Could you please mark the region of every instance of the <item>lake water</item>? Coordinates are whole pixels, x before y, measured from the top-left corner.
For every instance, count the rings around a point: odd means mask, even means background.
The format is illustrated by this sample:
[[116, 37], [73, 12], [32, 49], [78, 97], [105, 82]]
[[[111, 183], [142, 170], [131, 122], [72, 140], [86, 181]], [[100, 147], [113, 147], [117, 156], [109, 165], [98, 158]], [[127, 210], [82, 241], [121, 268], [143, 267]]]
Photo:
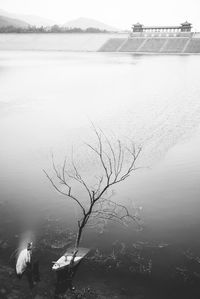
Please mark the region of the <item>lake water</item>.
[[[200, 143], [200, 86], [199, 82], [200, 64], [200, 56], [144, 56], [127, 54], [83, 53], [24, 51], [0, 51], [0, 134], [1, 138], [0, 157], [0, 199], [14, 205], [14, 211], [21, 216], [16, 221], [29, 218], [33, 212], [58, 217], [70, 219], [77, 213], [76, 209], [53, 190], [41, 169], [47, 169], [51, 174], [51, 152], [61, 163], [66, 153], [70, 158], [72, 146], [85, 176], [93, 176], [95, 171], [95, 162], [85, 150], [84, 142], [95, 142], [91, 128], [91, 121], [108, 135], [113, 135], [126, 140], [133, 138], [143, 149], [138, 165], [144, 167], [115, 189], [116, 198], [124, 202], [131, 202], [142, 208], [141, 215], [144, 225], [144, 231], [137, 233], [131, 228], [114, 231], [113, 239], [134, 242], [138, 240], [154, 240], [187, 246], [199, 246], [200, 204], [200, 153], [199, 149]], [[102, 243], [95, 235], [92, 245]], [[109, 238], [105, 233], [105, 238], [109, 244]]]

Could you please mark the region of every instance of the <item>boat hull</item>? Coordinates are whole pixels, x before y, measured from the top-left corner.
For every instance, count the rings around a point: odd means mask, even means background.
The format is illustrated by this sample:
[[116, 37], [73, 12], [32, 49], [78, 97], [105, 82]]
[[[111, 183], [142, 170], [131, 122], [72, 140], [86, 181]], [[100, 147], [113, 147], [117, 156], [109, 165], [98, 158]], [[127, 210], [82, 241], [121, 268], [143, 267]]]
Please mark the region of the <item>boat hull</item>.
[[[69, 248], [56, 262], [52, 262], [55, 264], [52, 266], [52, 270], [55, 271], [59, 271], [65, 269], [70, 266], [70, 264], [73, 257], [74, 251], [74, 249]], [[84, 257], [88, 254], [89, 250], [90, 249], [84, 248], [79, 248], [76, 255], [74, 259], [73, 265], [71, 265], [73, 267], [79, 264]]]

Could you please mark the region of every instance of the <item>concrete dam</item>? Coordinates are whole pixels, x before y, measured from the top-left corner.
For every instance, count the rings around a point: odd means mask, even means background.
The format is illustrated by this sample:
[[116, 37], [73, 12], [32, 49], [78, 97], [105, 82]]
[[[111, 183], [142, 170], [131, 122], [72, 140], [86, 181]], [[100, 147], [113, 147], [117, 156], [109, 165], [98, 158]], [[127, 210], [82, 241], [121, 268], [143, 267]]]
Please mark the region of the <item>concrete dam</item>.
[[132, 26], [133, 32], [126, 38], [111, 38], [105, 42], [103, 46], [98, 50], [101, 52], [119, 52], [144, 53], [148, 53], [179, 54], [191, 54], [200, 53], [200, 33], [191, 32], [192, 27], [191, 23], [186, 22], [178, 26], [157, 26], [145, 27], [139, 23]]
[[200, 33], [195, 32], [191, 32], [191, 23], [186, 22], [179, 26], [145, 27], [138, 23], [134, 25], [131, 33], [77, 33], [73, 34], [65, 33], [60, 34], [38, 33], [33, 33], [29, 34], [25, 33], [20, 34], [10, 33], [9, 34], [3, 33], [0, 34], [0, 51], [14, 50], [17, 51], [55, 51], [78, 52], [117, 52], [141, 54], [200, 54]]
[[141, 37], [135, 38], [112, 38], [107, 41], [99, 50], [101, 52], [120, 52], [145, 53], [153, 53], [174, 54], [189, 54], [200, 53], [200, 38], [190, 37], [145, 37], [147, 38]]

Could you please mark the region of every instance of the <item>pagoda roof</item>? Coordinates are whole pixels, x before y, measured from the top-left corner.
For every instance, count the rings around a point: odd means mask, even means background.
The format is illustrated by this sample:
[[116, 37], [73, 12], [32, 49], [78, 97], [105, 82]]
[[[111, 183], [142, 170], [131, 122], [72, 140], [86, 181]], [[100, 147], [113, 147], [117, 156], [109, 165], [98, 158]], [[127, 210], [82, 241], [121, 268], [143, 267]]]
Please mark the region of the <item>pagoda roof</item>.
[[187, 21], [183, 22], [185, 23], [181, 23], [181, 25], [193, 25]]
[[138, 21], [135, 25], [134, 23], [133, 26], [144, 26], [140, 23]]

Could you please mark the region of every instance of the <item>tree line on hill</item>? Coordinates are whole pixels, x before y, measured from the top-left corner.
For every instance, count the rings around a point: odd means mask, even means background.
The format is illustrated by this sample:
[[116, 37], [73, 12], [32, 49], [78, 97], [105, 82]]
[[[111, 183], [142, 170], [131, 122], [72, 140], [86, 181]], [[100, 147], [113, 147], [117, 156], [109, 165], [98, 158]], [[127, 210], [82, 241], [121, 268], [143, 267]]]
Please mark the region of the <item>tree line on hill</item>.
[[86, 29], [77, 28], [73, 28], [61, 27], [57, 25], [54, 25], [50, 27], [42, 27], [44, 26], [38, 27], [34, 26], [30, 26], [26, 28], [21, 27], [17, 27], [10, 25], [11, 26], [0, 27], [0, 33], [108, 33], [109, 31], [91, 27]]

